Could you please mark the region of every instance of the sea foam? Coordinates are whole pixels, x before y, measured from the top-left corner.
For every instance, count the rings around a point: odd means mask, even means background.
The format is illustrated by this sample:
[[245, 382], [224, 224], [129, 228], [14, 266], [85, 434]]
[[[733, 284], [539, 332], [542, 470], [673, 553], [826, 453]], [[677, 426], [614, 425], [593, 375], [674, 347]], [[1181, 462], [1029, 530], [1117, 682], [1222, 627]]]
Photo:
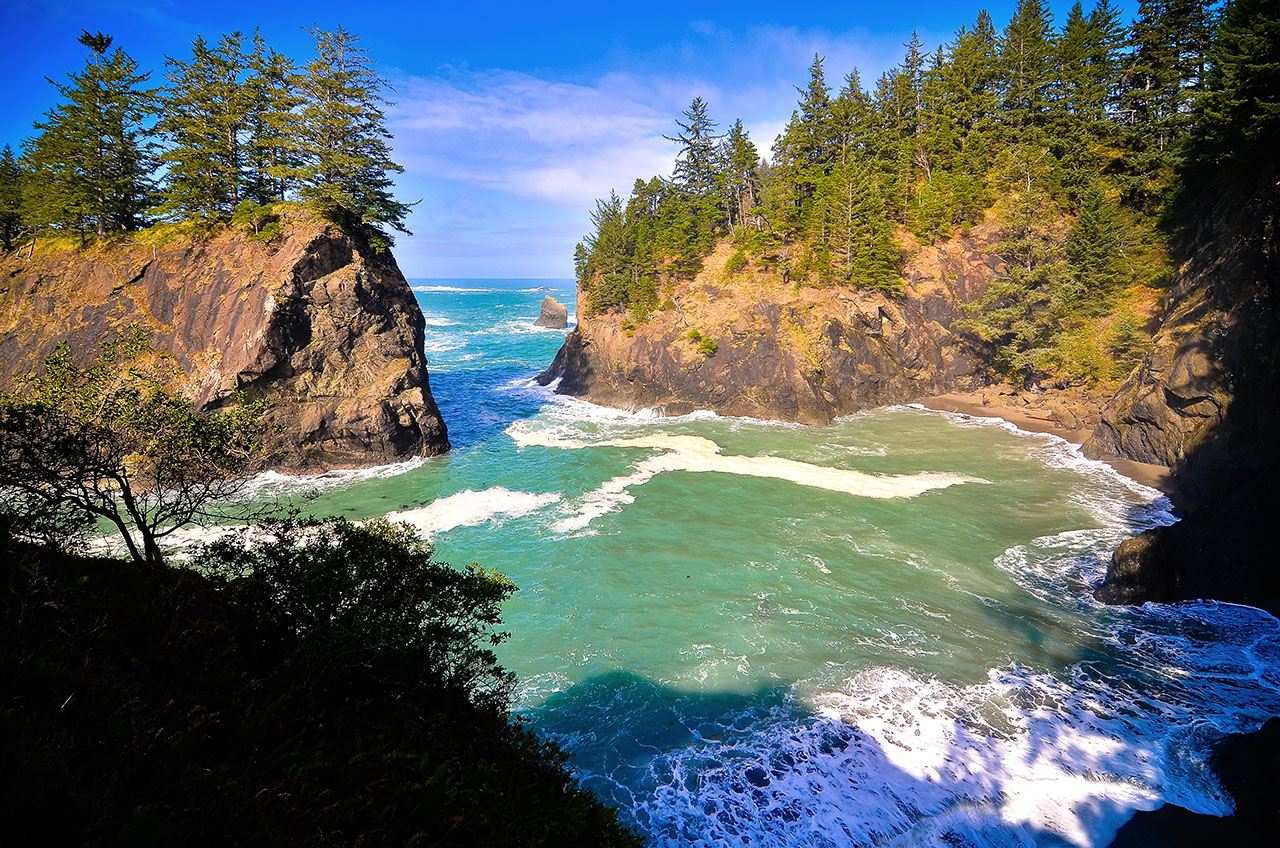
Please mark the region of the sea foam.
[[912, 498], [930, 491], [970, 482], [985, 483], [983, 479], [945, 472], [925, 472], [901, 475], [880, 475], [771, 456], [722, 455], [721, 446], [709, 439], [699, 436], [659, 433], [631, 438], [619, 438], [590, 441], [559, 436], [549, 430], [537, 430], [518, 422], [507, 429], [508, 434], [521, 447], [537, 446], [574, 450], [603, 447], [641, 448], [661, 451], [636, 463], [631, 474], [616, 476], [582, 498], [582, 506], [577, 514], [559, 522], [555, 528], [558, 532], [572, 532], [583, 529], [595, 518], [633, 500], [628, 490], [666, 472], [719, 473], [780, 480], [855, 496], [881, 499]]
[[557, 493], [531, 493], [497, 487], [479, 491], [467, 490], [436, 500], [421, 508], [390, 513], [385, 517], [390, 521], [410, 524], [426, 535], [447, 531], [460, 526], [475, 526], [489, 521], [526, 515], [559, 501], [562, 497]]

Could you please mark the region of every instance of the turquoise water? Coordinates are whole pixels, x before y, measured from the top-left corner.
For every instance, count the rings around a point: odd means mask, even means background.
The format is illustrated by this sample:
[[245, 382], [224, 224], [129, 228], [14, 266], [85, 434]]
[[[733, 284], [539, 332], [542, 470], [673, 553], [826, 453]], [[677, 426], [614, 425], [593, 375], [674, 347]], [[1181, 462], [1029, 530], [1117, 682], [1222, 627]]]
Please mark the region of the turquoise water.
[[530, 381], [553, 357], [565, 333], [532, 327], [545, 289], [573, 308], [572, 284], [562, 280], [413, 281], [426, 321], [431, 384], [456, 450], [442, 458], [304, 481], [321, 489], [315, 509], [361, 518], [391, 514], [431, 535], [440, 559], [497, 567], [521, 588], [505, 609], [511, 635], [501, 659], [521, 677], [517, 709], [568, 750], [581, 779], [657, 845], [1101, 845], [1132, 812], [1172, 801], [1200, 812], [1225, 814], [1232, 806], [1203, 762], [1210, 745], [1224, 733], [1253, 729], [1280, 710], [1280, 624], [1260, 611], [1216, 603], [1107, 609], [1090, 598], [1113, 546], [1141, 529], [1171, 520], [1166, 502], [1053, 437], [1023, 433], [1001, 424], [907, 408], [880, 409], [817, 428], [696, 414], [669, 418], [657, 410], [617, 411], [555, 396]]

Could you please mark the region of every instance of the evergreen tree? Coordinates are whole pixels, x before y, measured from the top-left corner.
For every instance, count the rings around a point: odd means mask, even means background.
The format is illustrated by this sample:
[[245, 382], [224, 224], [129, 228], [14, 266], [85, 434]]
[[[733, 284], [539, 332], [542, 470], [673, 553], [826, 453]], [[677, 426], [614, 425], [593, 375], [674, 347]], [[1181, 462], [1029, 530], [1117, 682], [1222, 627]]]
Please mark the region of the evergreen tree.
[[193, 42], [190, 61], [167, 58], [169, 86], [164, 97], [164, 114], [157, 127], [169, 143], [160, 158], [169, 165], [161, 212], [211, 221], [228, 220], [238, 203], [245, 197], [249, 157], [246, 150], [246, 126], [251, 104], [250, 92], [244, 82], [249, 65], [242, 51], [243, 37], [238, 31], [223, 36], [214, 49], [200, 36]]
[[247, 195], [260, 204], [285, 200], [300, 166], [299, 149], [300, 145], [295, 112], [302, 102], [294, 87], [296, 71], [292, 60], [267, 46], [259, 31], [255, 30], [252, 51], [248, 57], [249, 74], [245, 82], [249, 104], [246, 125], [248, 132], [247, 152]]
[[10, 145], [6, 144], [0, 156], [0, 240], [5, 251], [11, 251], [23, 231], [22, 212], [22, 171]]
[[154, 114], [155, 92], [141, 87], [150, 75], [138, 72], [137, 63], [119, 48], [109, 54], [111, 36], [83, 31], [78, 40], [91, 51], [83, 72], [69, 75], [68, 84], [53, 83], [64, 101], [46, 113], [45, 121], [34, 124], [37, 134], [26, 141], [26, 162], [32, 185], [39, 185], [42, 190], [25, 192], [23, 214], [32, 227], [71, 230], [83, 237], [91, 231], [104, 238], [108, 233], [136, 229], [144, 223], [144, 213], [152, 204], [152, 143], [145, 124]]
[[383, 95], [389, 85], [378, 75], [366, 49], [357, 46], [358, 37], [340, 27], [335, 31], [308, 29], [316, 43], [316, 54], [299, 80], [298, 91], [304, 101], [299, 118], [299, 167], [279, 170], [297, 180], [302, 197], [331, 200], [373, 225], [385, 224], [403, 232], [409, 205], [394, 200], [392, 174], [404, 171], [391, 158], [384, 109], [388, 104]]
[[674, 182], [693, 196], [700, 199], [707, 198], [714, 190], [717, 182], [718, 144], [721, 137], [714, 132], [718, 125], [708, 117], [706, 104], [701, 97], [695, 97], [690, 106], [683, 114], [685, 121], [675, 121], [680, 129], [675, 137], [663, 136], [680, 146], [673, 174]]
[[1040, 129], [1046, 122], [1053, 76], [1052, 60], [1054, 47], [1051, 16], [1041, 0], [1020, 0], [1014, 15], [1005, 29], [999, 48], [999, 63], [1003, 93], [1003, 122], [1008, 126], [1011, 139], [1022, 142], [1042, 140]]
[[891, 290], [902, 287], [899, 275], [901, 248], [892, 234], [892, 227], [885, 214], [885, 204], [868, 162], [857, 160], [835, 165], [831, 173], [822, 180], [810, 219], [811, 237], [838, 280], [876, 288]]
[[1197, 103], [1196, 132], [1192, 153], [1194, 165], [1200, 170], [1231, 161], [1247, 164], [1255, 157], [1275, 159], [1275, 151], [1280, 148], [1280, 8], [1267, 0], [1234, 0], [1225, 8], [1210, 55], [1205, 90]]
[[804, 88], [796, 88], [801, 97], [797, 108], [773, 147], [775, 177], [787, 189], [777, 197], [782, 202], [775, 215], [784, 230], [800, 227], [806, 202], [814, 195], [819, 180], [834, 160], [835, 134], [830, 91], [825, 82], [822, 57], [815, 54], [810, 70], [809, 84]]
[[721, 168], [720, 172], [724, 195], [729, 213], [729, 230], [736, 232], [736, 227], [747, 225], [748, 221], [756, 221], [755, 226], [760, 227], [754, 212], [757, 205], [760, 181], [758, 151], [738, 118], [729, 131], [721, 147]]
[[1127, 265], [1125, 253], [1128, 228], [1121, 218], [1119, 209], [1108, 199], [1095, 178], [1081, 193], [1076, 221], [1066, 242], [1065, 252], [1069, 273], [1063, 275], [1053, 294], [1051, 309], [1059, 319], [1081, 316], [1094, 317], [1110, 312], [1121, 285], [1131, 276]]
[[1182, 145], [1190, 129], [1195, 99], [1202, 86], [1211, 24], [1204, 0], [1140, 0], [1138, 14], [1131, 29], [1129, 63], [1125, 73], [1126, 87], [1122, 97], [1122, 117], [1127, 127], [1128, 175], [1127, 193], [1131, 201], [1151, 211], [1168, 192], [1181, 157]]
[[868, 94], [863, 90], [859, 70], [855, 68], [846, 75], [844, 85], [836, 99], [831, 104], [831, 113], [835, 162], [846, 163], [856, 156], [868, 156], [869, 135], [871, 130], [872, 112], [872, 101]]
[[630, 262], [632, 252], [629, 248], [622, 201], [616, 192], [611, 192], [609, 199], [597, 201], [596, 210], [590, 215], [595, 233], [584, 241], [588, 256], [584, 271], [584, 286], [590, 311], [599, 312], [623, 308], [629, 303]]

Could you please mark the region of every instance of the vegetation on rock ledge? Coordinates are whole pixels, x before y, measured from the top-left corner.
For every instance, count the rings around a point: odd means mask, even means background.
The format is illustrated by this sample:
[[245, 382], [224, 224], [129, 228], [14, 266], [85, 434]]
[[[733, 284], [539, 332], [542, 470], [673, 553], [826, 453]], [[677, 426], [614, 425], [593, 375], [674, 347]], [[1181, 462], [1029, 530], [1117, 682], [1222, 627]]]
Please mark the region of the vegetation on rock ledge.
[[954, 328], [982, 351], [993, 376], [1029, 383], [1049, 377], [1069, 381], [1121, 377], [1140, 357], [1144, 341], [1139, 315], [1154, 298], [1148, 287], [1162, 283], [1164, 248], [1160, 219], [1176, 188], [1176, 169], [1184, 158], [1204, 75], [1214, 18], [1207, 3], [1141, 0], [1135, 21], [1126, 28], [1111, 0], [1100, 0], [1088, 12], [1077, 2], [1059, 27], [1042, 0], [1022, 0], [1001, 32], [985, 11], [932, 53], [913, 35], [902, 61], [867, 89], [854, 68], [835, 92], [828, 84], [823, 56], [815, 56], [792, 117], [763, 160], [738, 120], [722, 135], [701, 97], [677, 121], [677, 159], [671, 177], [637, 180], [628, 199], [614, 195], [596, 204], [593, 233], [579, 245], [574, 261], [590, 312], [627, 311], [640, 322], [671, 296], [676, 281], [691, 278], [719, 239], [729, 239], [756, 268], [798, 285], [846, 285], [900, 293], [904, 243], [943, 241], [988, 218], [998, 222], [1005, 235], [991, 251], [1002, 270]]

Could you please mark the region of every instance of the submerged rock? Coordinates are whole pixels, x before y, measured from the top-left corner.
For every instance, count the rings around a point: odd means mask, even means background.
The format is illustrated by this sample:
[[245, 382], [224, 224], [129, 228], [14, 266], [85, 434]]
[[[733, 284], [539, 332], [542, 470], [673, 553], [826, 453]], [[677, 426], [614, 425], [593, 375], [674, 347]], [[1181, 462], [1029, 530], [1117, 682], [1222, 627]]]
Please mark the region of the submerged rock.
[[100, 342], [133, 321], [149, 332], [157, 349], [172, 353], [184, 373], [179, 387], [203, 410], [217, 410], [240, 392], [251, 399], [266, 398], [268, 422], [279, 430], [277, 468], [296, 469], [372, 465], [449, 450], [446, 429], [430, 391], [424, 353], [424, 319], [407, 283], [389, 252], [375, 252], [363, 239], [303, 208], [284, 212], [281, 236], [269, 242], [253, 240], [239, 230], [179, 239], [160, 246], [121, 246], [83, 251], [43, 247], [4, 258], [0, 270], [0, 388], [6, 387], [65, 341], [78, 361], [91, 361]]
[[557, 329], [568, 328], [568, 308], [549, 295], [543, 298], [539, 317], [535, 320], [535, 326]]

